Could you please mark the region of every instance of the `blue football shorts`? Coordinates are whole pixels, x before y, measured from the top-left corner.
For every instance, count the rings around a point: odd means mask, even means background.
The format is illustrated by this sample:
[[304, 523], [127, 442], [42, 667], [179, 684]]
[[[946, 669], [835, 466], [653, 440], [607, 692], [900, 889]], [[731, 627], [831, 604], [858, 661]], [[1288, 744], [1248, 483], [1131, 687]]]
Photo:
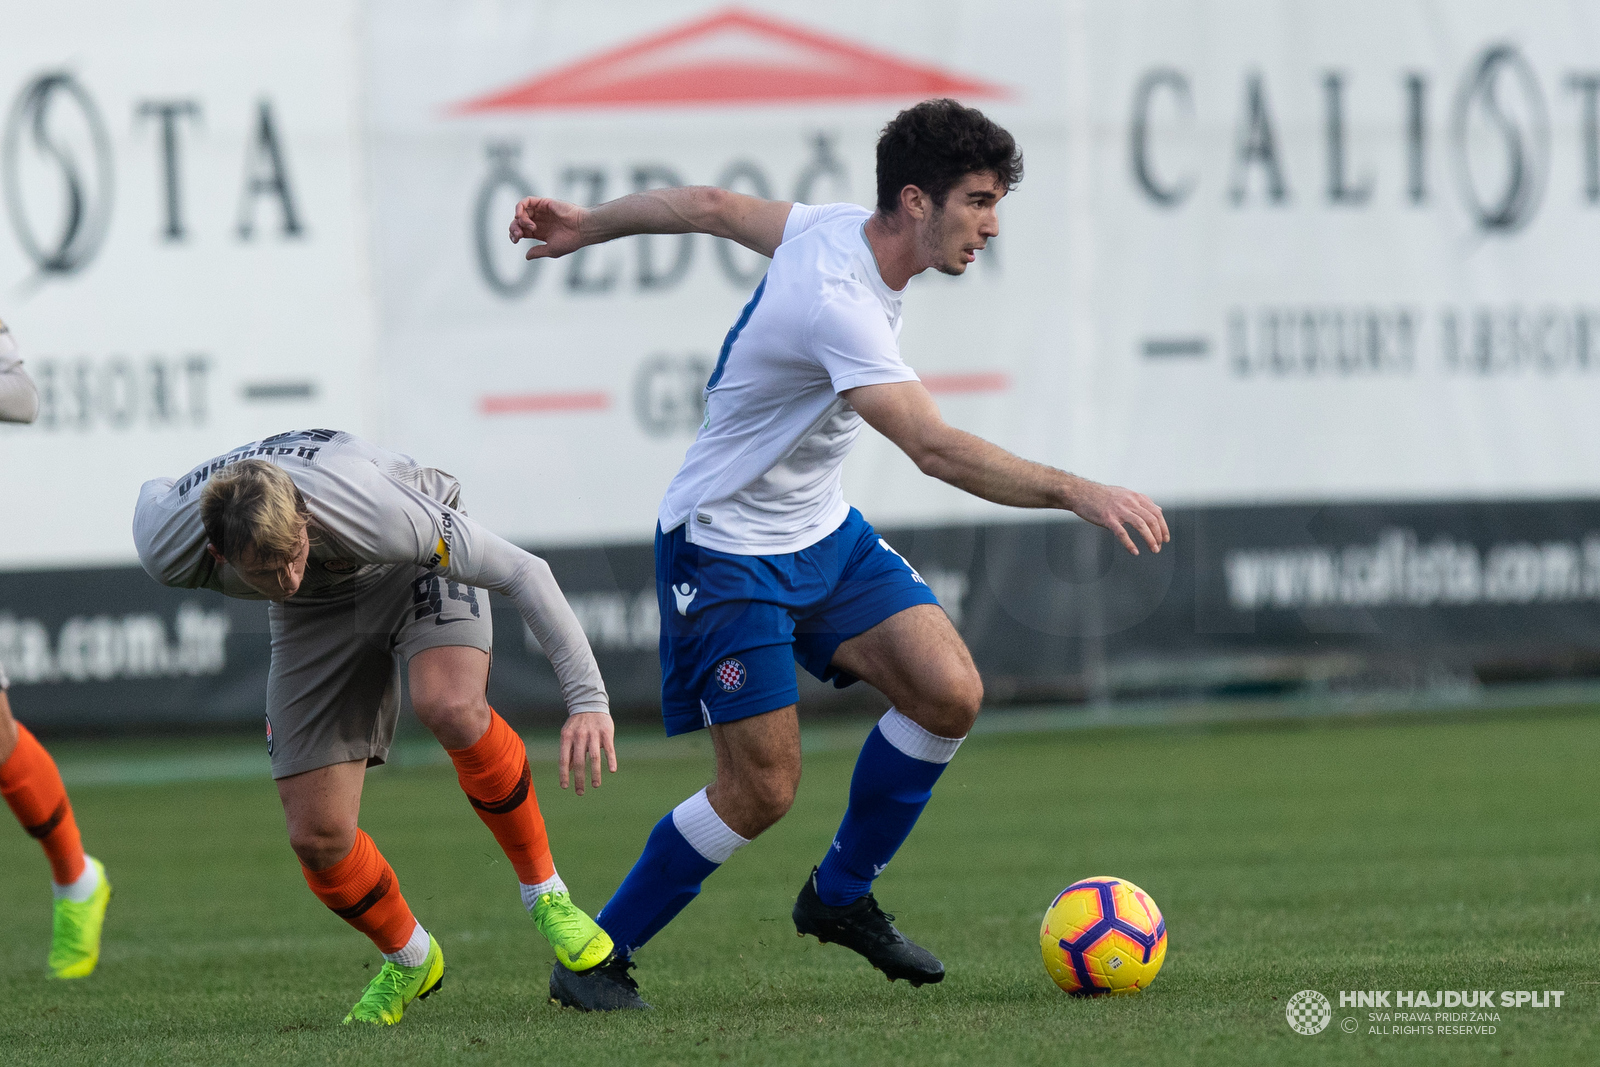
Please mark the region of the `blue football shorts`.
[[663, 680], [662, 703], [667, 735], [671, 736], [772, 711], [798, 702], [794, 662], [812, 674], [841, 688], [859, 680], [829, 664], [839, 645], [911, 606], [939, 603], [921, 576], [852, 507], [846, 520], [823, 540], [798, 552], [772, 555], [736, 555], [688, 543], [684, 525], [655, 535], [656, 584], [662, 621], [659, 646]]

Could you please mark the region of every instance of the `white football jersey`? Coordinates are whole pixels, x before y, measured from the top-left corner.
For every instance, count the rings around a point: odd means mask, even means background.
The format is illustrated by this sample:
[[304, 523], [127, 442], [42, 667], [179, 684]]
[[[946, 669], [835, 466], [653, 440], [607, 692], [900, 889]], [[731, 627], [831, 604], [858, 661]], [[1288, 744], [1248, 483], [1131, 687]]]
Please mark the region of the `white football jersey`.
[[837, 394], [855, 387], [918, 380], [898, 353], [902, 294], [885, 285], [863, 229], [872, 212], [852, 204], [794, 205], [768, 271], [726, 338], [706, 389], [706, 419], [661, 504], [658, 519], [664, 532], [686, 523], [689, 542], [744, 556], [796, 552], [826, 537], [844, 521], [850, 509], [842, 493], [842, 464], [861, 429], [863, 419]]

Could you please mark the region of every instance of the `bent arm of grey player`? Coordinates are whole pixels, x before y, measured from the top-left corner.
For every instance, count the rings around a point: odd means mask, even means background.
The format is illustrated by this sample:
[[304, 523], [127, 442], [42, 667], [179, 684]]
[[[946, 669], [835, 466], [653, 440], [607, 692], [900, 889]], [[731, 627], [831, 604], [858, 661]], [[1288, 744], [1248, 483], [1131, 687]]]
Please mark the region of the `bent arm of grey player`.
[[438, 542], [435, 555], [443, 556], [437, 565], [445, 575], [462, 583], [489, 589], [511, 599], [555, 671], [569, 714], [588, 712], [609, 713], [609, 698], [587, 637], [545, 560], [516, 547], [460, 513], [441, 508], [451, 521], [453, 535]]

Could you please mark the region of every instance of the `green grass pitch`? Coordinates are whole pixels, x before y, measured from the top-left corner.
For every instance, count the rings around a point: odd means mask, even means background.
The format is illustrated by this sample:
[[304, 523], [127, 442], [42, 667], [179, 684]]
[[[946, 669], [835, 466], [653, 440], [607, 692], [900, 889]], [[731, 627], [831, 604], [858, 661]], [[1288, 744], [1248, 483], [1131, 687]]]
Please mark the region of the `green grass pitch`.
[[[0, 1064], [804, 1064], [1097, 1064], [1594, 1063], [1600, 1056], [1600, 832], [1600, 714], [1577, 712], [1482, 717], [978, 735], [964, 747], [877, 893], [905, 930], [944, 958], [949, 975], [941, 986], [890, 985], [847, 950], [796, 938], [787, 914], [806, 871], [821, 855], [842, 811], [854, 752], [838, 744], [808, 755], [798, 803], [786, 820], [727, 864], [683, 915], [640, 954], [638, 976], [655, 1012], [588, 1017], [546, 1002], [550, 955], [519, 906], [512, 873], [443, 765], [387, 768], [368, 777], [363, 822], [398, 871], [408, 901], [446, 949], [446, 985], [387, 1032], [338, 1026], [378, 960], [366, 941], [322, 908], [302, 884], [264, 761], [259, 779], [73, 788], [88, 848], [106, 861], [116, 890], [100, 970], [88, 981], [57, 985], [42, 978], [48, 935], [47, 867], [20, 829], [0, 830]], [[582, 800], [556, 790], [548, 761], [535, 772], [558, 863], [580, 903], [597, 911], [664, 810], [703, 784], [711, 766], [703, 740], [664, 741], [624, 736], [622, 773]], [[1072, 1000], [1046, 980], [1035, 941], [1042, 909], [1066, 882], [1098, 873], [1125, 876], [1149, 890], [1168, 918], [1171, 945], [1164, 971], [1147, 993], [1118, 999]], [[1337, 1008], [1339, 989], [1565, 989], [1560, 1009], [1502, 1009], [1495, 1036], [1380, 1036], [1367, 1033], [1366, 1011]], [[1334, 997], [1334, 1025], [1308, 1038], [1286, 1026], [1285, 999], [1308, 987]], [[167, 746], [59, 745], [64, 764], [133, 751], [171, 757]]]

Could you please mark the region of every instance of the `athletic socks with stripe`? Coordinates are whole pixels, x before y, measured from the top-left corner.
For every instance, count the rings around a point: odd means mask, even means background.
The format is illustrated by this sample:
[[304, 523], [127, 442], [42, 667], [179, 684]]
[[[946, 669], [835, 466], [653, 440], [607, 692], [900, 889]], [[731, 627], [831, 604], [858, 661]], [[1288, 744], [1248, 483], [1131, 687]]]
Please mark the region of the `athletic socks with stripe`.
[[595, 920], [612, 938], [622, 956], [631, 956], [700, 893], [702, 881], [749, 840], [734, 832], [714, 811], [704, 789], [679, 805], [656, 824], [639, 859]]
[[847, 812], [815, 879], [818, 896], [827, 905], [835, 907], [849, 904], [870, 892], [874, 879], [881, 874], [911, 831], [931, 795], [932, 788], [964, 739], [946, 738], [932, 734], [892, 707], [872, 730], [861, 751], [853, 775]]
[[[932, 788], [964, 739], [935, 736], [895, 709], [888, 710], [863, 745], [853, 776], [848, 809], [830, 850], [817, 875], [818, 896], [829, 906], [843, 906], [866, 894], [910, 832], [931, 795]], [[630, 957], [697, 896], [705, 878], [747, 841], [726, 825], [711, 806], [703, 789], [655, 824], [641, 856], [596, 920], [617, 943], [620, 953]]]

